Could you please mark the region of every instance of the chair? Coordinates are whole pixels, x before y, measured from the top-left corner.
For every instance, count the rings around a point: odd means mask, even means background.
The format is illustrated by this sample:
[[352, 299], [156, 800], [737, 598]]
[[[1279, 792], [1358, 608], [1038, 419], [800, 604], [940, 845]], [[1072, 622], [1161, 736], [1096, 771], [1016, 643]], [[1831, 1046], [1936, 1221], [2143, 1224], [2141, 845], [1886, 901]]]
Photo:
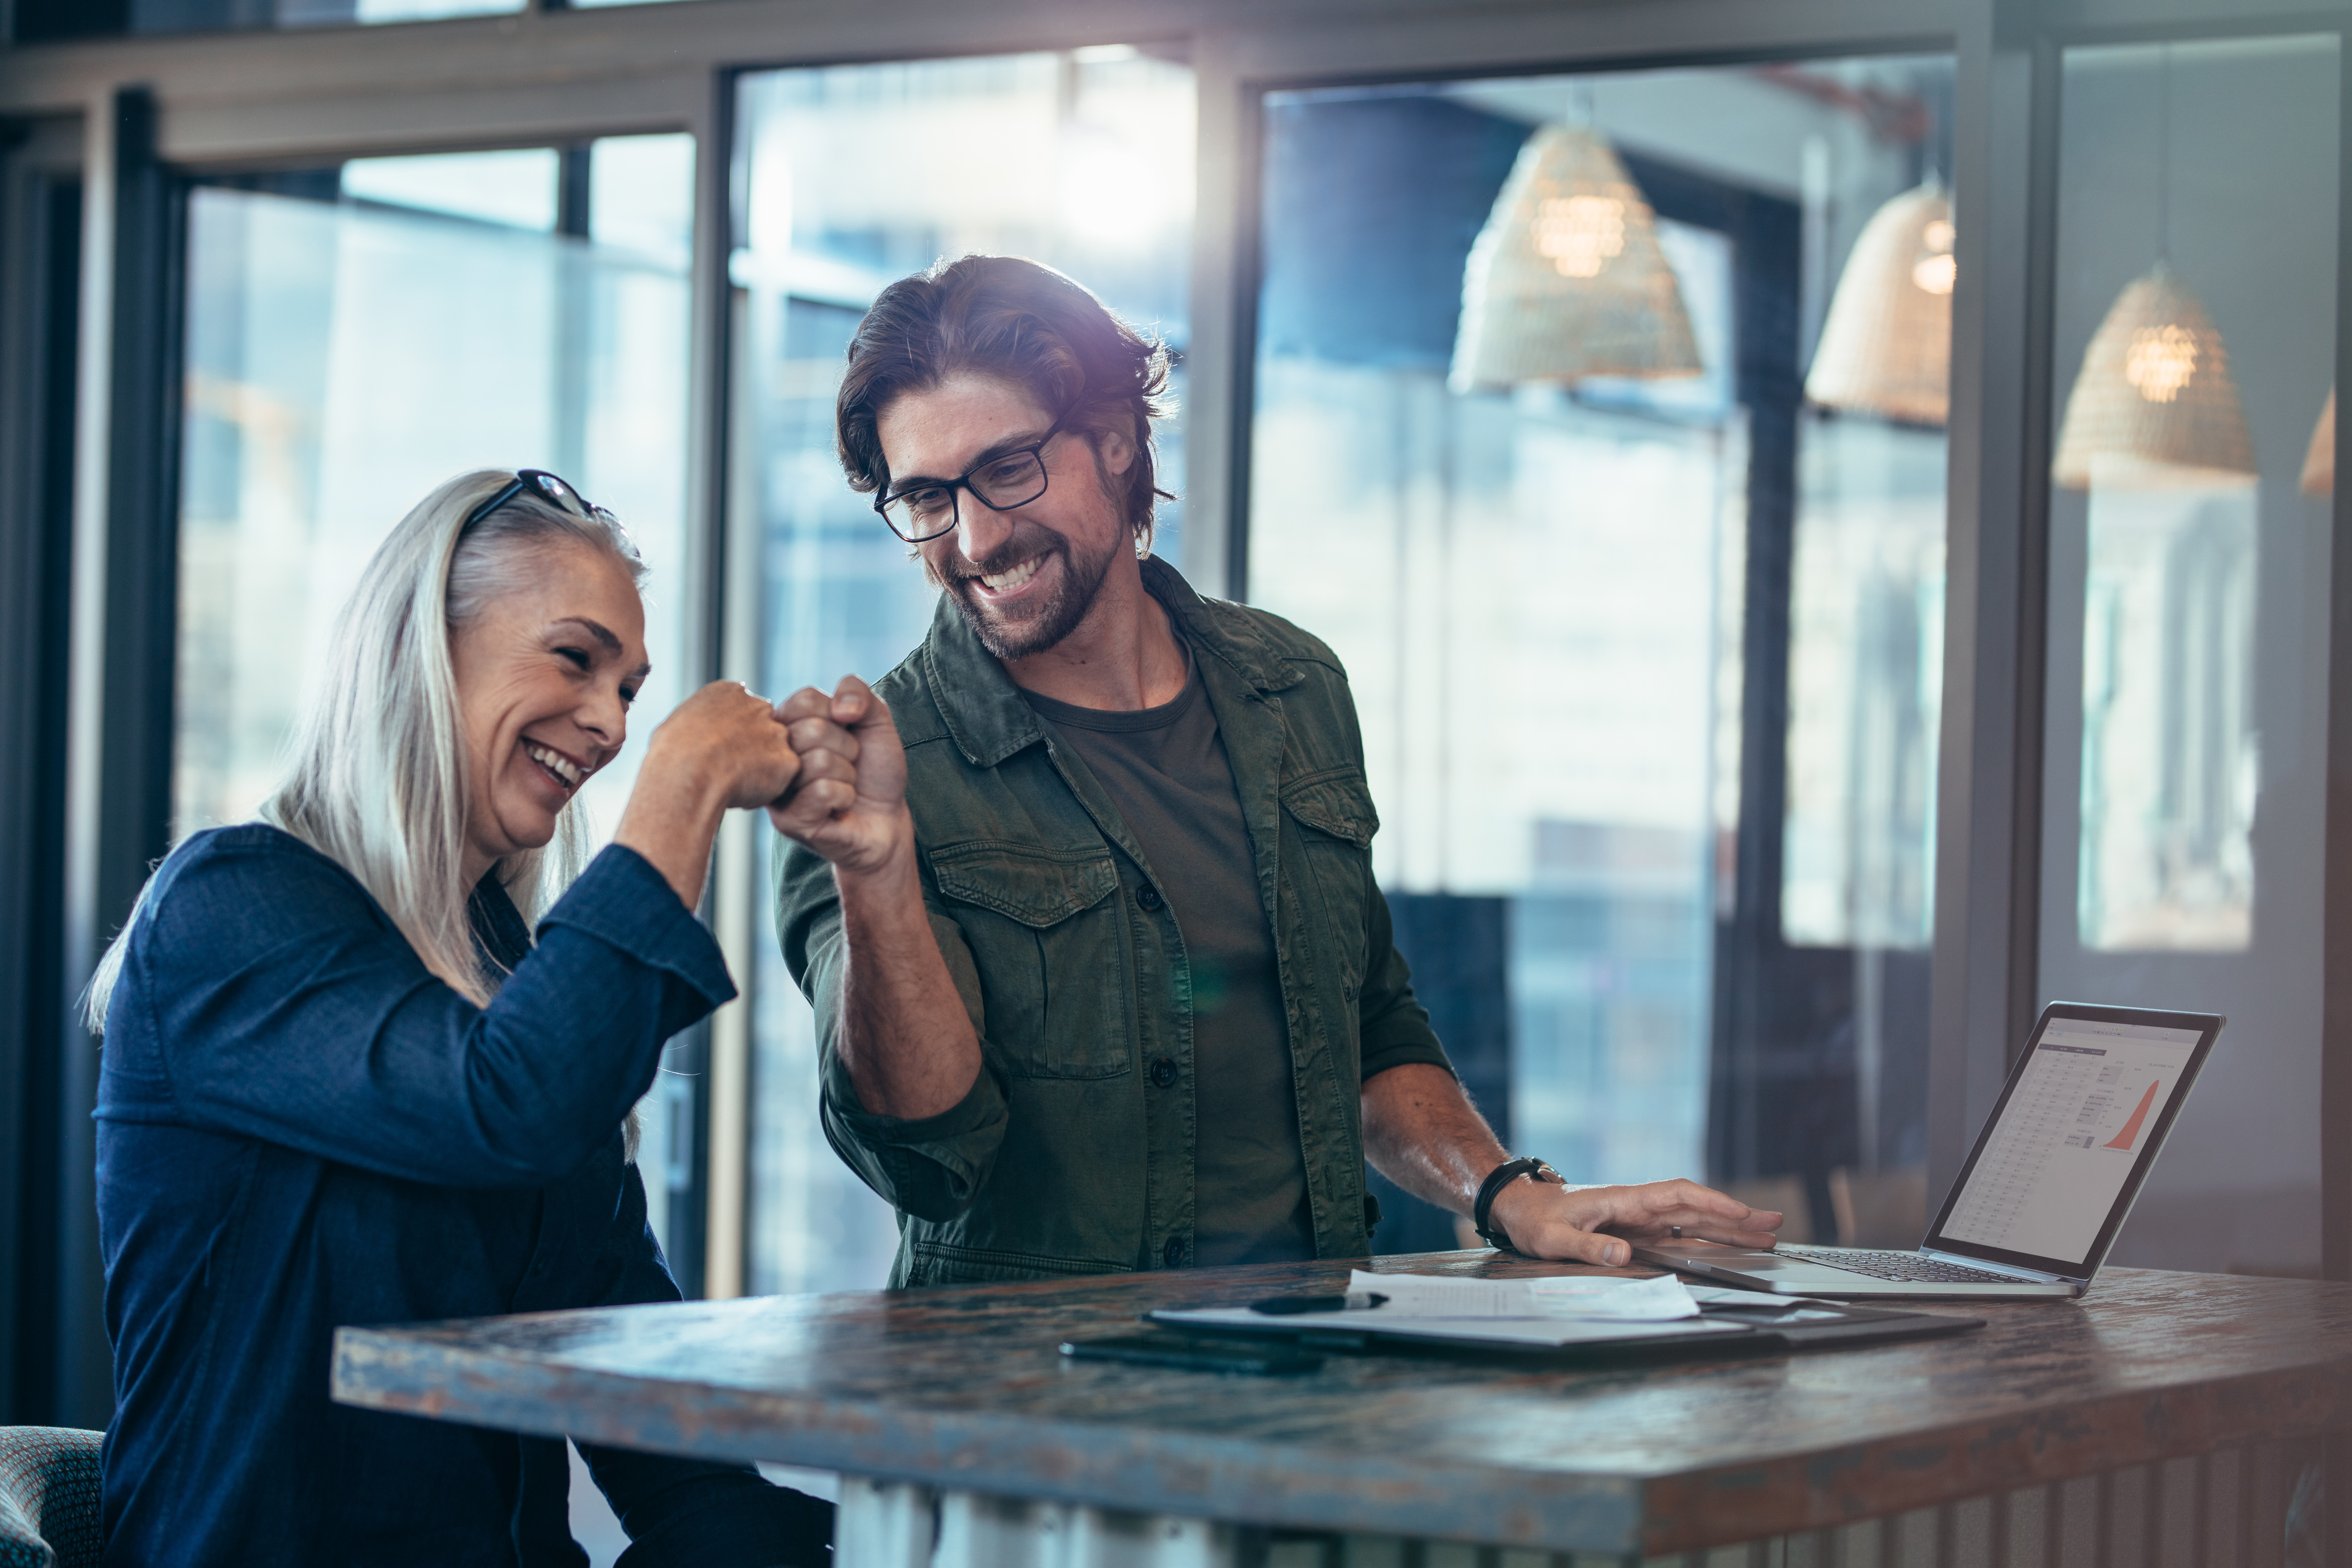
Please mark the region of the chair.
[[102, 1433], [78, 1429], [20, 1426], [0, 1428], [0, 1568], [94, 1568], [100, 1558], [100, 1458]]

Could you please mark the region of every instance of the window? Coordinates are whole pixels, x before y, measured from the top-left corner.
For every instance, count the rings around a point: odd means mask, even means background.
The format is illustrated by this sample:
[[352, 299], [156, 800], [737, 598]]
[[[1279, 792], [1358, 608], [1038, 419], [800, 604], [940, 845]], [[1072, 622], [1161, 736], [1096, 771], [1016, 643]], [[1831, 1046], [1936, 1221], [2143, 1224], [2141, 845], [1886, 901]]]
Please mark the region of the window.
[[[834, 449], [833, 405], [850, 334], [881, 287], [935, 261], [974, 252], [1025, 255], [1070, 272], [1129, 321], [1184, 349], [1192, 211], [1192, 88], [1190, 69], [1119, 45], [1066, 52], [761, 73], [742, 81], [737, 159], [741, 205], [732, 261], [738, 403], [733, 512], [746, 529], [758, 587], [755, 666], [761, 689], [782, 696], [808, 684], [829, 689], [846, 672], [878, 679], [917, 646], [929, 627], [936, 595], [864, 498], [847, 489]], [[881, 1285], [898, 1242], [892, 1212], [832, 1153], [818, 1125], [814, 1017], [783, 963], [762, 892], [756, 963], [748, 1287], [757, 1293]], [[1163, 484], [1181, 493], [1183, 441], [1181, 418], [1161, 426]], [[1157, 551], [1181, 564], [1181, 503], [1163, 506]], [[763, 830], [756, 887], [765, 890], [772, 836]]]
[[[628, 749], [583, 789], [578, 803], [604, 836], [615, 824], [649, 734], [691, 679], [684, 633], [687, 276], [691, 139], [666, 135], [604, 139], [587, 147], [362, 160], [314, 170], [207, 181], [189, 192], [173, 792], [174, 836], [249, 818], [275, 784], [309, 675], [319, 666], [337, 612], [379, 541], [432, 487], [470, 468], [545, 467], [623, 518], [649, 564], [647, 644], [656, 668], [633, 710]], [[671, 1233], [692, 1174], [691, 1081], [666, 1073], [646, 1109], [642, 1157], [657, 1230]]]
[[[1374, 853], [1417, 984], [1474, 1094], [1511, 1145], [1547, 1155], [1573, 1182], [1637, 1181], [1700, 1171], [1794, 1214], [1814, 1236], [1911, 1242], [1924, 1230], [1926, 1043], [1953, 226], [1940, 176], [1948, 60], [1895, 58], [1277, 92], [1265, 102], [1263, 268], [1250, 474], [1249, 596], [1328, 638], [1350, 669], [1383, 827]], [[1454, 1245], [1443, 1218], [1383, 1189], [1382, 1250]]]
[[[527, 0], [17, 0], [13, 17], [13, 37], [17, 43], [124, 34], [174, 34], [274, 27], [304, 27], [416, 21], [525, 11]], [[587, 0], [588, 4], [614, 3], [611, 0]]]
[[2042, 995], [2222, 1012], [2230, 1020], [2216, 1067], [2200, 1085], [2116, 1250], [2115, 1261], [2153, 1267], [2314, 1274], [2318, 1269], [2323, 889], [2336, 317], [2338, 41], [2333, 36], [2076, 47], [2064, 53], [2057, 245], [2040, 976]]

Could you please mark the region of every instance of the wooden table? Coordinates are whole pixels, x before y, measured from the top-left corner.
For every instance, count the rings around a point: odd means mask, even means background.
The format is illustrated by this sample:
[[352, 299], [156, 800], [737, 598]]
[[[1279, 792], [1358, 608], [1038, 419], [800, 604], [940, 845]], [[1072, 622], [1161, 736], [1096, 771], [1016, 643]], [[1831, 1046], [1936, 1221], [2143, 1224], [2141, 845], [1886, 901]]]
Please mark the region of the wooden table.
[[[1618, 1563], [1769, 1542], [1706, 1563], [2262, 1565], [2282, 1562], [2299, 1486], [2307, 1499], [2334, 1435], [2352, 1430], [2352, 1285], [2111, 1269], [2082, 1302], [1951, 1305], [1990, 1327], [1961, 1338], [1831, 1353], [1581, 1369], [1342, 1355], [1307, 1378], [1261, 1378], [1066, 1362], [1061, 1339], [1124, 1329], [1149, 1307], [1223, 1304], [1300, 1288], [1339, 1289], [1345, 1263], [1169, 1272], [1038, 1283], [627, 1308], [339, 1332], [333, 1397], [370, 1408], [676, 1453], [766, 1460], [845, 1473], [840, 1568], [1076, 1560], [1011, 1550], [1012, 1534], [1094, 1530], [1086, 1562], [1322, 1568], [1537, 1568], [1545, 1553], [1590, 1553]], [[1572, 1271], [1480, 1251], [1379, 1259], [1382, 1269], [1506, 1276]]]

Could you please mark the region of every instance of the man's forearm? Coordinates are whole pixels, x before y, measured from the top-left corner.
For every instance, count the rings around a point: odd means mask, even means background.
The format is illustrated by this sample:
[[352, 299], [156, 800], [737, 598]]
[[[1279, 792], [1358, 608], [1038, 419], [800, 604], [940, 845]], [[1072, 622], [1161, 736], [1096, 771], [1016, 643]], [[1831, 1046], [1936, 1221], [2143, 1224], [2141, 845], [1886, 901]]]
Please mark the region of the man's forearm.
[[1469, 1215], [1484, 1178], [1509, 1157], [1454, 1079], [1442, 1068], [1427, 1063], [1410, 1063], [1377, 1074], [1361, 1086], [1361, 1105], [1366, 1151], [1372, 1165], [1407, 1192], [1453, 1212]]
[[869, 871], [835, 870], [843, 914], [845, 946], [841, 1051], [862, 1108], [874, 1114], [915, 1121], [942, 1113], [960, 1103], [979, 1075], [981, 1058], [976, 1034], [940, 953], [925, 909], [910, 837], [880, 866]]

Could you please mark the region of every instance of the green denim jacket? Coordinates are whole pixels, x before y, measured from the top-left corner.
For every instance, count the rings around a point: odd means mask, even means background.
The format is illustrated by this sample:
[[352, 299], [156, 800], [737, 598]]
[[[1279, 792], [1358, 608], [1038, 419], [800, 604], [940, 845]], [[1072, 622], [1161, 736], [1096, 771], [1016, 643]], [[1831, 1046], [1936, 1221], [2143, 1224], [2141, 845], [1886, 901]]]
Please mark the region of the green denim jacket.
[[[1066, 752], [944, 598], [925, 642], [878, 684], [906, 750], [922, 888], [933, 931], [981, 1041], [984, 1068], [961, 1103], [932, 1118], [907, 1121], [862, 1110], [838, 1051], [844, 945], [836, 889], [827, 864], [796, 845], [776, 858], [777, 926], [787, 964], [816, 1009], [824, 1128], [835, 1151], [899, 1212], [901, 1238], [891, 1285], [1053, 1278], [1181, 1266], [1192, 1257], [1195, 1116], [1190, 970], [1173, 912], [1150, 889], [1151, 862], [1079, 759]], [[1320, 1257], [1362, 1256], [1370, 1249], [1360, 1098], [1363, 1079], [1409, 1061], [1451, 1067], [1411, 986], [1369, 857], [1377, 820], [1366, 784], [1360, 728], [1342, 666], [1324, 644], [1269, 613], [1199, 597], [1172, 568], [1147, 560], [1143, 581], [1191, 643], [1231, 762], [1276, 942], [1316, 1246]]]

